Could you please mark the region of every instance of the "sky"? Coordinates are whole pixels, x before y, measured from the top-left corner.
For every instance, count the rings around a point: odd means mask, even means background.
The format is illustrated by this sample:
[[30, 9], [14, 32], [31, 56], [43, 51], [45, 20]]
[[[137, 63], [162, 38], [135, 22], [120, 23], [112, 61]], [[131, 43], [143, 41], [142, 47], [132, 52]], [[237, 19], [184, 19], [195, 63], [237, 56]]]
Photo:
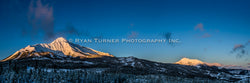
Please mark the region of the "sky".
[[168, 63], [173, 63], [184, 57], [198, 59], [206, 62], [215, 63], [213, 62], [229, 65], [236, 65], [247, 66], [250, 62], [249, 48], [250, 38], [250, 0], [0, 0], [0, 37], [1, 41], [0, 46], [0, 59], [4, 59], [18, 50], [27, 46], [42, 43], [49, 43], [58, 37], [63, 37], [67, 39], [89, 39], [93, 38], [110, 39], [120, 39], [124, 38], [133, 39], [142, 39], [146, 38], [153, 39], [162, 39], [166, 38], [166, 33], [171, 33], [171, 38], [179, 39], [181, 42], [173, 45], [166, 43], [148, 43], [144, 44], [138, 43], [75, 43], [101, 51], [106, 52], [118, 57], [123, 57], [132, 56], [153, 61]]

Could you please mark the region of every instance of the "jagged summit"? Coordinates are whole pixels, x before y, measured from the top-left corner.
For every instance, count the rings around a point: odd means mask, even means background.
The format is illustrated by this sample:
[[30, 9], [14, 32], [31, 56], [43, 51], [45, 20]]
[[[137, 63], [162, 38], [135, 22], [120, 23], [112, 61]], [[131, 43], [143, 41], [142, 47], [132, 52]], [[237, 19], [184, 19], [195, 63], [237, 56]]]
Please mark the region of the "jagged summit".
[[53, 43], [64, 42], [68, 42], [65, 38], [61, 37], [58, 38], [51, 42]]
[[201, 65], [214, 66], [223, 66], [221, 64], [217, 63], [209, 63], [201, 61], [197, 59], [190, 59], [185, 57], [183, 58], [174, 64], [177, 64], [185, 65], [194, 66]]
[[52, 42], [48, 44], [43, 44], [29, 45], [26, 47], [21, 49], [10, 56], [6, 58], [3, 60], [1, 61], [6, 61], [8, 60], [24, 58], [29, 57], [36, 57], [49, 56], [51, 58], [56, 57], [71, 57], [88, 58], [93, 58], [107, 56], [114, 57], [111, 54], [98, 51], [94, 50], [90, 48], [81, 46], [67, 41], [65, 38], [61, 37], [58, 38]]

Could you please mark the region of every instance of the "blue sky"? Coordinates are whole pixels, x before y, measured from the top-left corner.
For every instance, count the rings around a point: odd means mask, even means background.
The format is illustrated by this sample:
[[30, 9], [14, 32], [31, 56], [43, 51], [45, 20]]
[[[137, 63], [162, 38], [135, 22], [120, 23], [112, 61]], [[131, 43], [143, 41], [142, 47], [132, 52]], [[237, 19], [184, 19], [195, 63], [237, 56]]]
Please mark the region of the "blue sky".
[[[244, 46], [244, 50], [249, 51], [249, 46], [245, 45], [245, 43], [249, 43], [250, 37], [250, 0], [76, 0], [72, 1], [66, 0], [40, 0], [26, 0], [22, 1], [16, 0], [0, 0], [0, 25], [1, 29], [0, 32], [1, 44], [0, 51], [1, 53], [0, 60], [10, 55], [16, 51], [26, 46], [41, 43], [48, 43], [57, 37], [63, 36], [67, 39], [78, 38], [75, 34], [65, 34], [71, 29], [79, 33], [87, 33], [92, 36], [101, 36], [104, 38], [127, 38], [133, 31], [136, 35], [136, 38], [164, 38], [164, 33], [170, 32], [174, 34], [174, 37], [180, 39], [181, 43], [177, 46], [173, 47], [167, 44], [107, 44], [85, 43], [78, 43], [78, 44], [98, 50], [111, 53], [112, 54], [119, 57], [132, 56], [160, 62], [174, 62], [183, 57], [192, 58], [196, 58], [208, 62], [216, 62], [224, 64], [242, 65], [244, 66], [249, 63], [250, 55], [245, 54], [240, 58], [236, 58], [238, 55], [230, 53], [234, 48], [235, 46], [240, 45]], [[86, 37], [80, 36], [81, 38], [87, 38], [91, 36]], [[66, 28], [69, 26], [73, 26], [70, 28]]]

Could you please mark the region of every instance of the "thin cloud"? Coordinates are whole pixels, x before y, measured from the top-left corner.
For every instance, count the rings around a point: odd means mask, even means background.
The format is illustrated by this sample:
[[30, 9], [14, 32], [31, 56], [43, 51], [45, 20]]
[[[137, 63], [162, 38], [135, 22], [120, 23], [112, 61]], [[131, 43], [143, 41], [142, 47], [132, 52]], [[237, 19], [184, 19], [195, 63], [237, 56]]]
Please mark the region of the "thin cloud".
[[194, 28], [194, 30], [197, 30], [204, 31], [204, 27], [202, 23], [197, 24]]
[[129, 29], [133, 29], [134, 25], [132, 22], [128, 27]]
[[202, 49], [206, 52], [207, 50], [207, 48]]
[[134, 24], [132, 23], [131, 23], [128, 28], [131, 29], [130, 32], [129, 32], [127, 37], [130, 38], [138, 38], [136, 37], [140, 34], [138, 32], [131, 30], [134, 28]]
[[54, 35], [54, 20], [53, 11], [53, 7], [50, 3], [44, 4], [40, 1], [42, 0], [38, 0], [36, 1], [33, 0], [30, 2], [28, 14], [28, 19], [29, 23], [32, 27], [32, 34], [33, 36], [37, 36], [39, 32], [41, 33], [40, 31], [44, 31], [43, 32], [41, 32], [45, 34], [44, 37], [47, 38], [52, 38]]
[[202, 38], [207, 38], [212, 36], [208, 33], [204, 33], [202, 36]]
[[135, 24], [130, 24], [131, 27], [135, 26], [133, 25]]
[[131, 31], [128, 36], [128, 38], [136, 38], [137, 37], [139, 33], [134, 31]]
[[201, 38], [208, 38], [212, 36], [208, 33], [203, 31], [206, 31], [204, 29], [204, 25], [202, 23], [198, 23], [200, 24], [197, 24], [194, 28], [195, 31], [199, 30], [201, 33], [198, 34], [198, 37]]
[[234, 46], [233, 50], [235, 51], [240, 49], [244, 49], [242, 48], [246, 47], [241, 44], [238, 44]]
[[241, 58], [242, 56], [247, 55], [248, 55], [248, 50], [246, 48], [250, 42], [249, 41], [244, 44], [238, 44], [234, 45], [233, 49], [232, 49], [231, 53], [235, 53], [237, 57]]
[[215, 30], [216, 34], [217, 33], [221, 32], [219, 30]]

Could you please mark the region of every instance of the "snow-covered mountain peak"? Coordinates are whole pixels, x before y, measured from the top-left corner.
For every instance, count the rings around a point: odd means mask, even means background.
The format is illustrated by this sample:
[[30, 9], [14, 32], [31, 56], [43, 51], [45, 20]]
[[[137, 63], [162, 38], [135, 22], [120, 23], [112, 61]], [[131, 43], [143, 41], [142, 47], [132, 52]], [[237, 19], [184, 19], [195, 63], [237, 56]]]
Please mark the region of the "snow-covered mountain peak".
[[174, 63], [175, 64], [185, 65], [194, 66], [202, 65], [211, 66], [215, 66], [223, 68], [232, 69], [239, 69], [250, 70], [250, 68], [248, 68], [244, 66], [230, 65], [225, 65], [218, 63], [210, 63], [201, 61], [197, 59], [182, 58], [182, 59]]
[[186, 65], [193, 66], [201, 65], [214, 66], [224, 66], [222, 64], [216, 63], [209, 63], [201, 61], [197, 59], [196, 59], [182, 58], [182, 59], [175, 63], [176, 64]]
[[58, 38], [51, 43], [57, 43], [66, 42], [64, 43], [68, 42], [65, 38], [61, 37]]
[[176, 63], [176, 64], [187, 65], [193, 66], [201, 64], [203, 64], [205, 63], [201, 61], [196, 59], [183, 58], [177, 62]]
[[70, 56], [71, 57], [88, 58], [93, 58], [107, 56], [114, 57], [111, 54], [98, 51], [95, 50], [90, 48], [81, 46], [67, 41], [67, 40], [62, 37], [60, 37], [58, 38], [52, 42], [48, 44], [43, 44], [29, 45], [26, 47], [21, 49], [10, 56], [6, 58], [3, 60], [1, 61], [5, 61], [13, 59], [17, 59], [29, 57], [43, 56], [47, 55], [45, 56], [62, 57], [66, 57]]

